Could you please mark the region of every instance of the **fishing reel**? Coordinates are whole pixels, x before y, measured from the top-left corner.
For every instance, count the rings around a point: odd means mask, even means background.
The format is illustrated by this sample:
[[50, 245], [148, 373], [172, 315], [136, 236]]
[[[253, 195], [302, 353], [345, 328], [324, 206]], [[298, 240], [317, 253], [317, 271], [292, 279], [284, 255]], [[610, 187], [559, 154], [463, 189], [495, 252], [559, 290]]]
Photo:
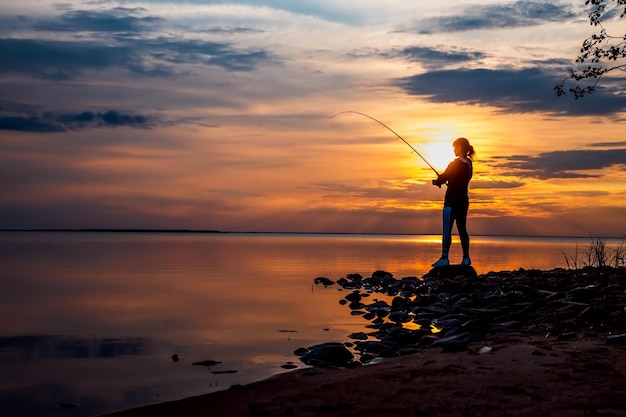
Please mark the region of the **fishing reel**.
[[438, 186], [438, 188], [441, 188], [441, 184], [436, 182], [438, 181], [434, 179], [432, 181], [432, 185]]

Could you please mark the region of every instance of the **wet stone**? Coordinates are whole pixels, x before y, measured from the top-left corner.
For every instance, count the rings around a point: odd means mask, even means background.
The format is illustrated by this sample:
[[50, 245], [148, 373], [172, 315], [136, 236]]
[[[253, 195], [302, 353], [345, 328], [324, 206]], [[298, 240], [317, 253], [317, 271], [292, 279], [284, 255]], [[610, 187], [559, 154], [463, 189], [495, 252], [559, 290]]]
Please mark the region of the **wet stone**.
[[344, 298], [349, 301], [354, 302], [360, 302], [361, 298], [362, 298], [361, 294], [357, 291], [355, 291], [345, 296]]
[[193, 362], [192, 365], [193, 365], [209, 367], [222, 363], [223, 362], [212, 360], [203, 360], [205, 361]]
[[330, 286], [336, 283], [335, 282], [335, 281], [330, 280], [329, 278], [323, 277], [318, 277], [314, 279], [314, 283], [316, 284], [320, 284], [324, 286]]
[[335, 342], [327, 342], [307, 348], [305, 353], [300, 356], [300, 360], [307, 365], [323, 367], [333, 366], [344, 367], [349, 366], [354, 360], [354, 355], [348, 350], [346, 346], [341, 343]]
[[622, 344], [626, 344], [626, 334], [617, 334], [613, 335], [609, 335], [607, 338], [607, 341], [611, 343]]
[[348, 338], [356, 340], [366, 340], [368, 339], [368, 335], [363, 332], [358, 332], [348, 335]]

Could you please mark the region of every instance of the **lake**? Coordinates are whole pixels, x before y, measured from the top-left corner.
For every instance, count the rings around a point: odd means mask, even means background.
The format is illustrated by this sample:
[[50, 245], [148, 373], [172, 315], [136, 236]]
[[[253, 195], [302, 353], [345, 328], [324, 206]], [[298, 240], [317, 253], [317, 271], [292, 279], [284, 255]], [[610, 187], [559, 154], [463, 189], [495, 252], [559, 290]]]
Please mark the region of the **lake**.
[[[347, 342], [349, 333], [365, 330], [366, 321], [338, 303], [344, 295], [337, 286], [323, 287], [312, 282], [321, 275], [335, 280], [353, 272], [366, 276], [377, 270], [385, 270], [397, 277], [425, 275], [440, 253], [440, 236], [326, 235], [207, 233], [0, 232], [0, 407], [3, 416], [93, 416], [120, 409], [207, 393], [263, 379], [286, 370], [281, 366], [305, 367], [293, 353], [295, 349], [329, 341]], [[549, 269], [566, 266], [564, 253], [569, 255], [589, 243], [587, 239], [559, 238], [472, 237], [472, 260], [478, 273], [524, 268]], [[453, 262], [462, 260], [456, 236], [450, 256]], [[221, 362], [210, 367], [191, 364], [206, 360]]]

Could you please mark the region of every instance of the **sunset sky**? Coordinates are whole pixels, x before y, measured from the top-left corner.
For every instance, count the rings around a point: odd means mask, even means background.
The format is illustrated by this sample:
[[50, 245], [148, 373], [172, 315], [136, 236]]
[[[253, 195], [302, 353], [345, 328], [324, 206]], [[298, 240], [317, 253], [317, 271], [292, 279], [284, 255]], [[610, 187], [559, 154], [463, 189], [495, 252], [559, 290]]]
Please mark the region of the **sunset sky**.
[[[451, 144], [456, 137], [466, 136], [476, 149], [475, 174], [470, 186], [469, 234], [589, 236], [623, 237], [626, 233], [626, 81], [623, 73], [602, 79], [595, 93], [580, 100], [555, 96], [552, 87], [568, 75], [583, 40], [598, 29], [589, 25], [585, 1], [352, 1], [318, 0], [212, 1], [0, 0], [0, 229], [83, 228], [145, 228], [291, 232], [440, 233], [443, 191], [430, 183], [436, 175], [412, 150], [379, 124], [357, 114], [330, 115], [349, 110], [367, 113], [388, 125], [410, 143], [441, 173], [454, 156]], [[607, 31], [623, 36], [625, 19], [606, 22]]]

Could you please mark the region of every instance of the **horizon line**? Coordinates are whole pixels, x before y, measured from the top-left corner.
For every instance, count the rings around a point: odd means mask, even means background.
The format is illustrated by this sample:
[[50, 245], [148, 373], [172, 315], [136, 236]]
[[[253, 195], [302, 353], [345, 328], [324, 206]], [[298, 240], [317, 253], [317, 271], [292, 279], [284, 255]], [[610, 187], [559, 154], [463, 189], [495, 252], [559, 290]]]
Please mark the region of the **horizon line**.
[[[56, 232], [85, 233], [178, 233], [201, 234], [286, 234], [309, 235], [362, 235], [385, 236], [439, 236], [439, 233], [393, 233], [371, 232], [309, 232], [287, 231], [225, 231], [210, 229], [161, 229], [139, 228], [39, 228], [37, 229], [0, 229], [0, 232]], [[472, 235], [478, 237], [508, 237], [563, 238], [581, 239], [582, 238], [597, 238], [626, 239], [626, 236], [601, 236], [595, 237], [592, 235], [582, 236], [542, 235], [493, 234], [485, 235]]]

